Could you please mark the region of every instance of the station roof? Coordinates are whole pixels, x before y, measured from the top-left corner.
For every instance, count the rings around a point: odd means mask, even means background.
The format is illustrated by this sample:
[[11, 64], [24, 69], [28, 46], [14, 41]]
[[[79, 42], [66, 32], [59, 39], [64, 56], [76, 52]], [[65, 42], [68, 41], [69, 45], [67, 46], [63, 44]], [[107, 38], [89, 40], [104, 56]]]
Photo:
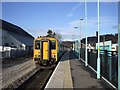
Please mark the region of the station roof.
[[4, 20], [1, 20], [0, 18], [0, 29], [1, 27], [4, 31], [5, 30], [9, 32], [13, 32], [16, 33], [20, 35], [23, 35], [29, 37], [34, 38], [34, 37], [20, 27], [10, 23]]

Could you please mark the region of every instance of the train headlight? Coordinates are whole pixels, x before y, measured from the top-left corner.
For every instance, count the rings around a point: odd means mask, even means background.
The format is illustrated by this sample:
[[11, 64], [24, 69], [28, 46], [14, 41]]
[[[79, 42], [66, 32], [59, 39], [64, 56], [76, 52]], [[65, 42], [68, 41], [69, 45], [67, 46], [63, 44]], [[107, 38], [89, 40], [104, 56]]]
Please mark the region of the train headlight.
[[57, 55], [52, 55], [52, 58], [55, 58], [56, 56]]
[[36, 58], [40, 58], [40, 55], [36, 54], [38, 55], [35, 55]]

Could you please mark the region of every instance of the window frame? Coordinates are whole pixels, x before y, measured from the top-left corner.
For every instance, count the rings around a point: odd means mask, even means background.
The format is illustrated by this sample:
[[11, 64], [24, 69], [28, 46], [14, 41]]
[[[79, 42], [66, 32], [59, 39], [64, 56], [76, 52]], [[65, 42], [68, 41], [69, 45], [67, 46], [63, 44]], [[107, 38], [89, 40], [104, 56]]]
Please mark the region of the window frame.
[[[50, 45], [50, 49], [52, 50], [56, 50], [56, 42], [57, 44], [56, 40], [51, 40]], [[52, 44], [54, 41], [54, 47], [53, 49], [53, 44]]]
[[[41, 41], [40, 40], [36, 40], [35, 43], [35, 48], [34, 49], [38, 50], [39, 49], [40, 50], [41, 49], [40, 44], [41, 46]], [[39, 43], [39, 48], [37, 48], [37, 46]], [[36, 46], [36, 44], [37, 44], [37, 45]]]

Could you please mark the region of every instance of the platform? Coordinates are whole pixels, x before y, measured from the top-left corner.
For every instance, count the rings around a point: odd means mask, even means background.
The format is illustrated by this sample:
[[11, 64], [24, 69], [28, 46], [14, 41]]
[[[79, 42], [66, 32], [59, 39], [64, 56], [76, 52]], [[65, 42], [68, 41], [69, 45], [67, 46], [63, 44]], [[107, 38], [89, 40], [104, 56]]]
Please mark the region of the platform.
[[61, 59], [53, 73], [48, 82], [45, 88], [73, 88], [73, 85], [71, 76], [70, 65], [69, 58], [69, 54], [70, 53], [66, 52]]
[[72, 89], [83, 88], [102, 88], [103, 90], [106, 89], [111, 88], [112, 90], [111, 86], [101, 79], [99, 80], [96, 79], [96, 74], [89, 68], [84, 66], [84, 63], [82, 61], [78, 60], [74, 53], [71, 50], [70, 52], [66, 52], [61, 59], [53, 73], [48, 82], [46, 86], [45, 85], [45, 89], [60, 88], [68, 88]]

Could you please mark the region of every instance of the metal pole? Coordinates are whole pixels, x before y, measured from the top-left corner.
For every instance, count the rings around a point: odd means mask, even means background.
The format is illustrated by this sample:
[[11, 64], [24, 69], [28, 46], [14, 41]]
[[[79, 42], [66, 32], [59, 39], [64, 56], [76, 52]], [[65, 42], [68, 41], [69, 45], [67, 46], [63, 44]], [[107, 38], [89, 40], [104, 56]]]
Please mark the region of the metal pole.
[[79, 61], [80, 59], [80, 54], [81, 42], [81, 18], [80, 20], [80, 37], [79, 48]]
[[86, 55], [85, 60], [85, 66], [89, 65], [88, 64], [88, 60], [87, 53], [87, 1], [85, 0], [85, 19], [86, 31], [86, 53], [85, 57]]
[[74, 35], [72, 35], [73, 37], [73, 51], [75, 51], [75, 47], [74, 40]]
[[[76, 48], [77, 46], [76, 51], [77, 51], [77, 55], [80, 61], [80, 56], [79, 45], [79, 38], [77, 43], [76, 41]], [[76, 29], [78, 29], [78, 27], [73, 27]]]
[[[119, 20], [118, 33], [118, 90], [120, 90], [120, 22]], [[120, 4], [120, 3], [119, 2], [119, 4]], [[120, 7], [119, 6], [119, 8], [120, 8]]]
[[[120, 13], [119, 11], [118, 18], [119, 16], [118, 21], [118, 90], [120, 90]], [[120, 9], [120, 2], [119, 0], [118, 7], [118, 12]]]
[[[118, 90], [120, 90], [120, 18], [119, 16], [118, 19]], [[120, 0], [118, 3], [118, 10], [120, 9]], [[118, 17], [119, 15], [120, 17], [120, 11], [118, 11]]]
[[105, 36], [103, 36], [103, 50], [105, 50]]
[[98, 11], [97, 9], [98, 13], [98, 51], [97, 64], [97, 79], [100, 79], [100, 34], [99, 36], [100, 32], [100, 15], [99, 11], [100, 13], [99, 1], [100, 0], [98, 0], [97, 5], [97, 7]]
[[79, 61], [80, 59], [81, 50], [80, 52], [81, 49], [81, 36], [82, 24], [82, 20], [84, 19], [80, 19], [80, 43], [79, 48], [80, 46], [79, 53]]

